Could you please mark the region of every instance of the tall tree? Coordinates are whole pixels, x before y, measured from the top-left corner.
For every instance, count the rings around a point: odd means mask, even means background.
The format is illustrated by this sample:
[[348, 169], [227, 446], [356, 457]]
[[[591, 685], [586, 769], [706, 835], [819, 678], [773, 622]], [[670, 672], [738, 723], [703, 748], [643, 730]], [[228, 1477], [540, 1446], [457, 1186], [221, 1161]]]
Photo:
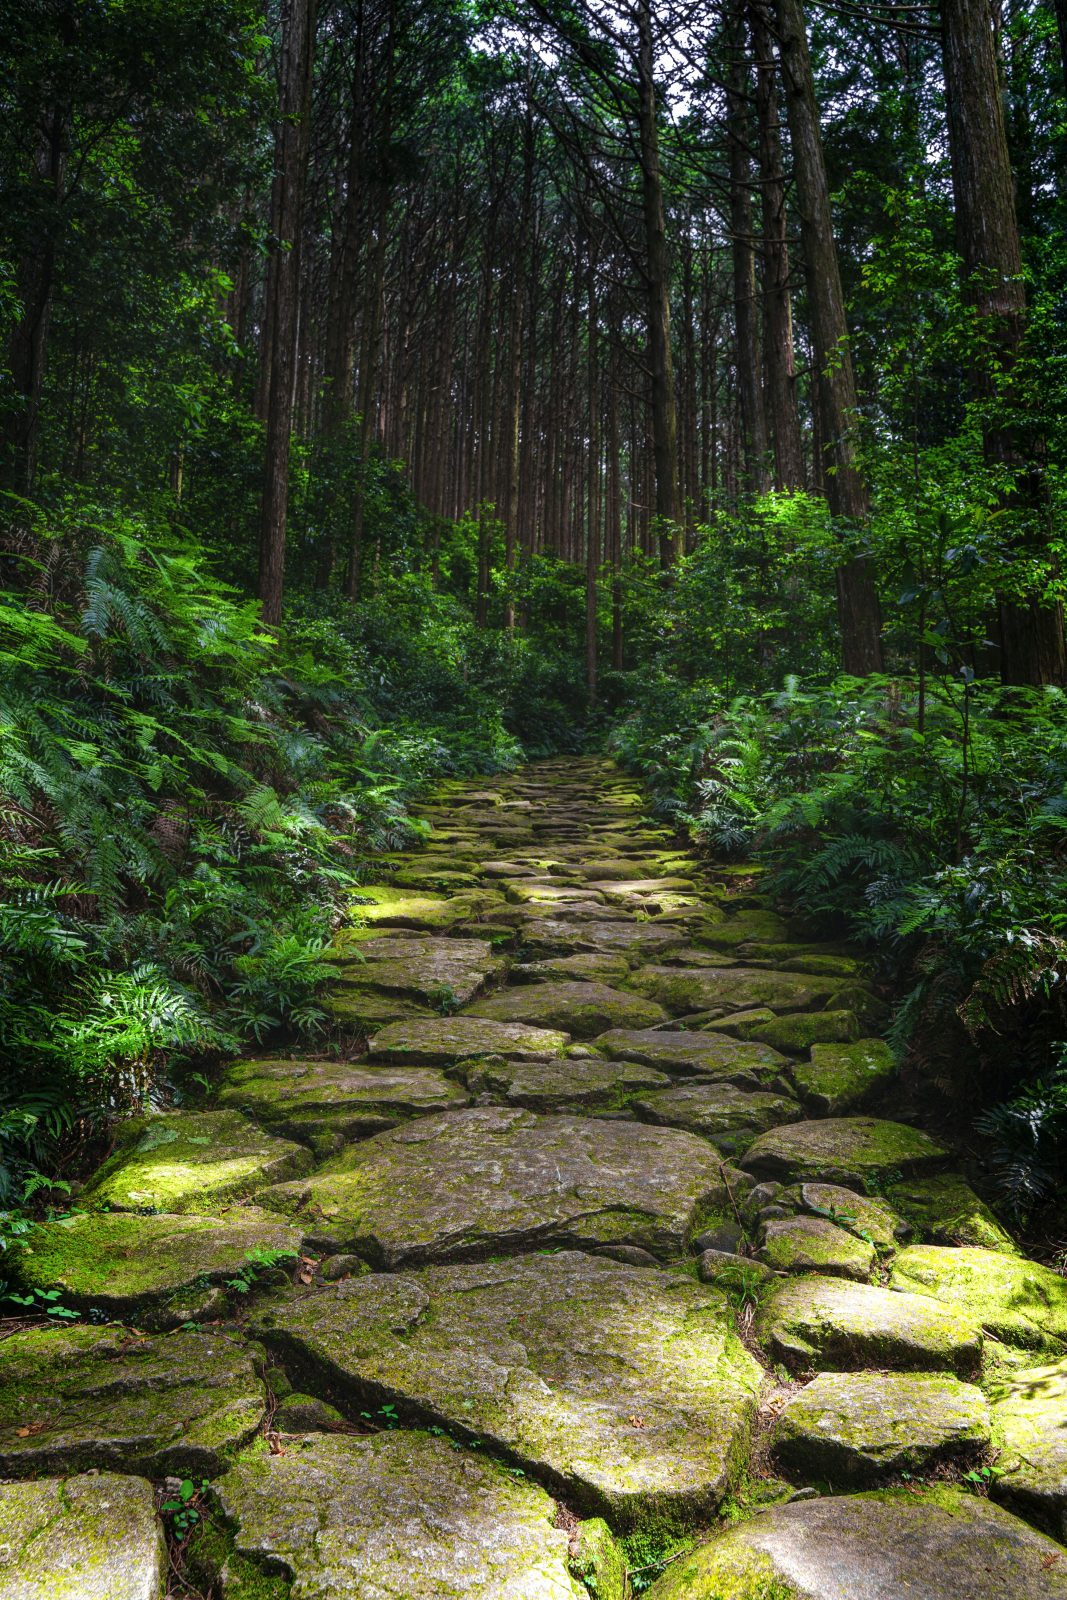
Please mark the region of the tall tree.
[[[1027, 312], [1022, 259], [999, 76], [990, 13], [986, 0], [941, 0], [941, 28], [957, 235], [967, 293], [977, 316], [974, 386], [981, 408], [986, 458], [1009, 478], [1004, 502], [1017, 528], [1008, 557], [1025, 566], [1046, 556], [1048, 509], [1039, 459], [1040, 441], [1026, 438], [1019, 420], [1021, 400], [1012, 383], [1024, 339]], [[1002, 679], [1008, 684], [1067, 683], [1067, 662], [1062, 605], [1026, 593], [1003, 595], [998, 604]]]
[[[842, 285], [834, 233], [818, 108], [804, 16], [800, 0], [775, 0], [780, 48], [806, 272], [807, 295], [817, 383], [827, 500], [847, 539], [861, 533], [870, 518], [868, 490], [858, 460], [855, 439], [857, 399]], [[864, 554], [851, 554], [837, 567], [837, 597], [844, 669], [859, 676], [882, 670], [881, 615], [872, 563]]]
[[275, 165], [270, 211], [272, 246], [268, 263], [262, 345], [266, 377], [263, 387], [266, 452], [260, 524], [258, 592], [265, 622], [275, 625], [281, 620], [289, 491], [289, 467], [295, 373], [300, 276], [300, 248], [305, 180], [307, 169], [316, 0], [282, 0], [278, 116], [275, 146]]

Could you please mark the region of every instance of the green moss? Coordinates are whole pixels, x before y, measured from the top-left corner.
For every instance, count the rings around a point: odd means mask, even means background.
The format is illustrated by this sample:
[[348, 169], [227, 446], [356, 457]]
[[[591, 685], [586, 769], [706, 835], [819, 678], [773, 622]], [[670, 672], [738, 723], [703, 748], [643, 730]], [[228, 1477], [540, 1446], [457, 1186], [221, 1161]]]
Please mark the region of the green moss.
[[604, 1519], [594, 1518], [581, 1522], [572, 1540], [570, 1563], [571, 1571], [584, 1585], [594, 1600], [628, 1600], [628, 1587], [625, 1556]]
[[892, 1049], [881, 1039], [866, 1039], [848, 1043], [817, 1043], [812, 1045], [810, 1062], [794, 1065], [792, 1076], [803, 1099], [821, 1115], [835, 1116], [862, 1108], [880, 1088], [884, 1087], [897, 1073], [897, 1065]]
[[1037, 1263], [974, 1247], [953, 1248], [931, 1245], [912, 1245], [899, 1254], [889, 1274], [891, 1287], [931, 1297], [970, 1316], [1000, 1339], [1026, 1347], [1061, 1351], [1067, 1348], [1067, 1280], [1054, 1271]]
[[950, 1173], [926, 1178], [913, 1178], [888, 1186], [887, 1196], [903, 1217], [914, 1226], [924, 1239], [938, 1243], [974, 1246], [1016, 1256], [1020, 1254], [1018, 1246], [987, 1205], [959, 1174]]
[[828, 1010], [814, 1013], [791, 1013], [776, 1017], [771, 1014], [755, 1017], [737, 1029], [741, 1038], [761, 1040], [776, 1049], [791, 1054], [801, 1054], [816, 1044], [850, 1042], [859, 1038], [861, 1031], [859, 1020], [853, 1012], [845, 1010]]

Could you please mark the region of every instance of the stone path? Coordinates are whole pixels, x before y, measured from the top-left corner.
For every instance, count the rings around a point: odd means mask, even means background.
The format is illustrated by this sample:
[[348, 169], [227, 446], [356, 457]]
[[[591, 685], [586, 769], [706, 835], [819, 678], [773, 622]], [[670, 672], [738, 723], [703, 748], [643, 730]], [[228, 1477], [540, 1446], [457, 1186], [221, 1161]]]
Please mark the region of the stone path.
[[622, 1600], [639, 1591], [674, 1600], [1067, 1600], [1067, 1280], [1025, 1259], [933, 1139], [894, 1115], [894, 1063], [877, 1035], [883, 1008], [848, 951], [803, 940], [768, 904], [753, 870], [704, 867], [644, 816], [637, 788], [606, 762], [566, 759], [485, 784], [449, 785], [424, 812], [434, 829], [422, 851], [388, 857], [357, 900], [364, 926], [338, 936], [341, 978], [329, 1002], [341, 1039], [370, 1043], [337, 1056], [244, 1060], [229, 1068], [215, 1110], [164, 1114], [132, 1124], [78, 1200], [83, 1216], [42, 1230], [16, 1268], [28, 1288], [57, 1289], [83, 1322], [18, 1331], [0, 1347], [0, 1600], [161, 1600], [169, 1582], [157, 1504], [187, 1478], [202, 1525], [183, 1555], [190, 1590], [222, 1600]]

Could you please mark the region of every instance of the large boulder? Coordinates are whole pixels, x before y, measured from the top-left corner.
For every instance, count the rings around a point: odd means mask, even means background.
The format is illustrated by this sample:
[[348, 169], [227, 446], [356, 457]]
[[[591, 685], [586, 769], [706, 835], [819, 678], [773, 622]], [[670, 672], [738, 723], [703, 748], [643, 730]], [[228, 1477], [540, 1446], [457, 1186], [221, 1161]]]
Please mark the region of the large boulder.
[[156, 1518], [152, 1485], [140, 1478], [103, 1473], [90, 1475], [0, 1484], [0, 1594], [7, 1600], [162, 1600], [168, 1567], [162, 1529]]
[[221, 1600], [252, 1600], [263, 1593], [263, 1573], [288, 1573], [301, 1600], [368, 1600], [372, 1597], [435, 1600], [450, 1594], [469, 1600], [587, 1600], [587, 1591], [569, 1571], [567, 1530], [556, 1526], [555, 1507], [547, 1493], [486, 1457], [453, 1449], [446, 1440], [406, 1430], [363, 1437], [312, 1435], [283, 1453], [251, 1452], [215, 1485], [223, 1513], [233, 1532], [234, 1549], [220, 1572]]
[[804, 1116], [798, 1102], [785, 1095], [746, 1089], [725, 1081], [690, 1080], [652, 1093], [643, 1093], [634, 1103], [634, 1109], [643, 1119], [656, 1124], [682, 1128], [709, 1138], [724, 1152], [736, 1153], [744, 1150], [758, 1134], [771, 1127]]
[[881, 1039], [865, 1039], [850, 1043], [816, 1043], [811, 1046], [810, 1061], [798, 1063], [793, 1069], [793, 1079], [802, 1098], [819, 1115], [835, 1117], [860, 1109], [897, 1074], [896, 1059], [888, 1045]]
[[787, 1279], [776, 1285], [761, 1306], [756, 1323], [759, 1337], [774, 1357], [799, 1370], [815, 1367], [851, 1369], [869, 1366], [948, 1371], [967, 1376], [976, 1368], [982, 1349], [982, 1335], [978, 1321], [920, 1295], [894, 1294], [891, 1290], [815, 1275]]
[[137, 1119], [120, 1127], [115, 1153], [100, 1167], [82, 1192], [82, 1199], [102, 1208], [125, 1211], [208, 1212], [227, 1202], [249, 1196], [264, 1185], [300, 1175], [312, 1166], [312, 1155], [305, 1146], [268, 1134], [234, 1109], [203, 1112], [174, 1112]]
[[976, 1460], [990, 1439], [989, 1405], [979, 1388], [940, 1373], [825, 1372], [789, 1398], [776, 1427], [773, 1441], [780, 1462], [789, 1472], [842, 1484], [871, 1483], [891, 1474], [924, 1472], [940, 1462], [967, 1463]]
[[0, 1376], [0, 1476], [9, 1477], [104, 1469], [161, 1477], [170, 1474], [214, 1477], [222, 1468], [224, 1455], [250, 1442], [267, 1414], [265, 1390], [255, 1371], [252, 1348], [231, 1336], [189, 1329], [158, 1337], [133, 1337], [123, 1328], [82, 1326], [36, 1328], [13, 1334], [4, 1342]]
[[483, 1440], [576, 1504], [629, 1527], [709, 1514], [718, 1503], [746, 1446], [764, 1374], [736, 1337], [726, 1296], [672, 1273], [625, 1265], [576, 1252], [356, 1278], [263, 1313], [255, 1329], [292, 1369], [312, 1376], [316, 1386], [351, 1404], [394, 1405], [404, 1414], [433, 1419], [458, 1436]]
[[265, 1190], [261, 1201], [300, 1222], [312, 1240], [326, 1248], [355, 1250], [382, 1268], [556, 1244], [631, 1244], [665, 1257], [679, 1254], [709, 1215], [724, 1211], [730, 1203], [721, 1161], [707, 1142], [683, 1132], [621, 1121], [545, 1115], [508, 1107], [482, 1107], [421, 1120], [345, 1149], [312, 1176]]
[[913, 1294], [926, 1295], [965, 1314], [1003, 1341], [1026, 1347], [1061, 1351], [1067, 1350], [1067, 1278], [1032, 1261], [974, 1247], [955, 1248], [932, 1245], [912, 1245], [898, 1254], [890, 1273], [890, 1286]]
[[922, 1492], [895, 1491], [813, 1499], [774, 1508], [725, 1531], [691, 1555], [673, 1564], [649, 1592], [650, 1600], [905, 1600], [1051, 1600], [1067, 1598], [1067, 1558], [1062, 1549], [989, 1501], [948, 1488]]
[[850, 1117], [798, 1122], [775, 1129], [761, 1136], [747, 1151], [744, 1164], [751, 1171], [790, 1183], [812, 1179], [845, 1184], [853, 1181], [867, 1187], [877, 1184], [888, 1175], [927, 1170], [944, 1162], [948, 1154], [926, 1134], [905, 1124], [866, 1117]]

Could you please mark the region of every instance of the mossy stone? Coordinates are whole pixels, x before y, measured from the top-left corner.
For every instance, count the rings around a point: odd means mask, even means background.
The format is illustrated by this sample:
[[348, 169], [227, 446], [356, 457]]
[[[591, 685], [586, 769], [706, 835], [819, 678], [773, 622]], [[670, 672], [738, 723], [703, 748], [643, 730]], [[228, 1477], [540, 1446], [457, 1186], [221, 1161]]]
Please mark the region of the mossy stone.
[[719, 1032], [675, 1030], [654, 1030], [613, 1029], [596, 1037], [595, 1046], [603, 1054], [614, 1058], [634, 1060], [681, 1077], [698, 1076], [716, 1077], [752, 1088], [765, 1087], [785, 1078], [786, 1060], [768, 1045], [738, 1040]]
[[678, 1130], [573, 1116], [541, 1116], [517, 1108], [487, 1106], [421, 1119], [345, 1149], [310, 1177], [264, 1190], [261, 1201], [300, 1222], [313, 1243], [329, 1250], [353, 1249], [381, 1268], [555, 1244], [634, 1244], [664, 1258], [679, 1254], [703, 1225], [704, 1211], [729, 1202], [721, 1159], [706, 1141]]
[[859, 1019], [853, 1012], [832, 1009], [819, 1012], [758, 1016], [738, 1028], [739, 1037], [760, 1040], [780, 1051], [792, 1054], [802, 1054], [816, 1044], [851, 1042], [860, 1038], [861, 1030]]
[[897, 1074], [897, 1063], [891, 1048], [881, 1039], [864, 1039], [850, 1043], [816, 1043], [811, 1046], [810, 1060], [794, 1066], [792, 1076], [802, 1098], [817, 1113], [827, 1116], [839, 1116], [864, 1107], [875, 1093], [882, 1088]]
[[[401, 1431], [366, 1437], [313, 1435], [278, 1455], [251, 1452], [217, 1483], [216, 1491], [244, 1571], [291, 1573], [294, 1593], [310, 1600], [366, 1600], [370, 1596], [402, 1596], [407, 1600], [588, 1600], [588, 1593], [569, 1572], [567, 1532], [554, 1526], [555, 1506], [545, 1491], [491, 1460], [424, 1433]], [[231, 1582], [228, 1563], [222, 1573], [222, 1600], [252, 1600], [247, 1587]]]
[[501, 976], [507, 963], [493, 951], [490, 941], [472, 938], [409, 935], [372, 941], [361, 947], [365, 960], [344, 966], [343, 982], [374, 988], [385, 994], [400, 994], [432, 1005], [445, 993], [449, 991], [458, 1005], [469, 1003], [487, 982]]
[[721, 1014], [756, 1007], [765, 1007], [774, 1012], [790, 1012], [829, 1005], [840, 986], [840, 980], [764, 969], [734, 966], [690, 969], [653, 965], [636, 969], [630, 977], [633, 987], [665, 1007], [673, 1015], [717, 1011]]
[[246, 1266], [249, 1254], [256, 1251], [299, 1253], [303, 1234], [274, 1215], [246, 1206], [218, 1217], [80, 1213], [64, 1221], [44, 1224], [34, 1230], [30, 1247], [18, 1257], [16, 1268], [19, 1280], [27, 1289], [61, 1289], [62, 1303], [75, 1310], [98, 1309], [109, 1316], [159, 1330], [216, 1315], [225, 1303], [225, 1281]]
[[768, 1128], [804, 1116], [799, 1103], [784, 1095], [742, 1088], [728, 1082], [686, 1081], [652, 1093], [643, 1093], [633, 1103], [635, 1112], [643, 1119], [658, 1125], [678, 1127], [708, 1137], [723, 1153], [736, 1154], [743, 1151], [757, 1135]]
[[826, 1217], [840, 1228], [868, 1240], [880, 1251], [891, 1251], [911, 1232], [910, 1227], [885, 1200], [860, 1194], [842, 1186], [810, 1181], [782, 1191], [779, 1197], [780, 1203]]
[[550, 957], [517, 965], [511, 975], [521, 981], [539, 982], [550, 979], [593, 981], [613, 985], [625, 980], [630, 965], [623, 955], [601, 952], [581, 952], [567, 956]]
[[933, 1242], [956, 1245], [976, 1246], [1010, 1255], [1020, 1255], [1018, 1246], [990, 1209], [958, 1173], [946, 1173], [923, 1178], [911, 1178], [894, 1184], [886, 1191], [893, 1204], [918, 1232]]
[[799, 1370], [814, 1366], [847, 1370], [869, 1366], [948, 1371], [964, 1376], [974, 1372], [981, 1355], [982, 1335], [978, 1321], [955, 1309], [916, 1294], [896, 1294], [888, 1289], [814, 1275], [782, 1279], [761, 1306], [757, 1322], [759, 1338], [774, 1357]]
[[624, 919], [611, 920], [607, 914], [595, 920], [573, 921], [547, 916], [527, 920], [522, 924], [521, 941], [525, 960], [575, 953], [604, 953], [624, 955], [632, 961], [647, 960], [683, 946], [686, 941], [685, 930], [676, 927]]
[[255, 1325], [262, 1338], [293, 1368], [315, 1374], [316, 1386], [338, 1397], [368, 1397], [493, 1446], [573, 1503], [628, 1528], [709, 1514], [721, 1499], [746, 1446], [764, 1376], [736, 1336], [725, 1296], [686, 1277], [573, 1251], [503, 1261], [376, 1275], [346, 1282], [262, 1315]]
[[467, 901], [421, 891], [400, 889], [391, 885], [360, 885], [352, 897], [352, 913], [368, 926], [385, 928], [440, 929], [451, 927], [469, 912]]
[[583, 1583], [592, 1600], [630, 1600], [631, 1592], [624, 1554], [605, 1521], [599, 1517], [581, 1521], [572, 1536], [570, 1561], [572, 1573]]
[[476, 1016], [466, 1015], [387, 1026], [370, 1040], [371, 1055], [377, 1060], [415, 1065], [442, 1065], [482, 1055], [503, 1055], [519, 1059], [534, 1059], [561, 1055], [571, 1036], [568, 1032]]
[[1018, 1369], [998, 1381], [991, 1390], [995, 1433], [1000, 1452], [997, 1458], [997, 1475], [991, 1489], [994, 1498], [1063, 1542], [1067, 1542], [1067, 1359], [1052, 1364]]
[[697, 942], [729, 952], [754, 941], [788, 941], [789, 925], [774, 912], [766, 909], [737, 910], [720, 923], [704, 928]]
[[944, 1373], [822, 1373], [788, 1400], [774, 1431], [774, 1446], [780, 1463], [791, 1473], [847, 1485], [869, 1483], [902, 1471], [921, 1472], [942, 1461], [973, 1462], [991, 1439], [989, 1406], [980, 1389]]
[[173, 1112], [132, 1120], [119, 1128], [116, 1152], [99, 1168], [82, 1191], [81, 1200], [111, 1210], [208, 1213], [226, 1202], [250, 1196], [266, 1184], [299, 1175], [311, 1168], [312, 1156], [304, 1146], [270, 1135], [233, 1109], [202, 1112]]
[[346, 1420], [342, 1412], [335, 1407], [313, 1396], [294, 1391], [279, 1404], [272, 1418], [272, 1428], [279, 1433], [300, 1433], [319, 1432], [346, 1428]]
[[472, 1095], [498, 1098], [506, 1104], [520, 1106], [536, 1111], [623, 1106], [637, 1093], [669, 1086], [671, 1081], [666, 1074], [633, 1062], [611, 1062], [592, 1055], [584, 1059], [568, 1058], [561, 1060], [526, 1062], [486, 1059], [467, 1068], [459, 1067]]
[[876, 1253], [872, 1245], [839, 1227], [827, 1219], [814, 1216], [798, 1216], [770, 1220], [765, 1224], [759, 1259], [776, 1271], [790, 1273], [811, 1271], [862, 1282], [868, 1282], [876, 1260]]
[[306, 1140], [325, 1134], [336, 1134], [341, 1141], [375, 1134], [403, 1117], [462, 1107], [469, 1098], [462, 1087], [434, 1068], [313, 1060], [262, 1059], [237, 1062], [226, 1071], [220, 1096], [221, 1104], [237, 1107], [272, 1128]]
[[925, 1600], [1063, 1600], [1067, 1597], [1067, 1564], [1061, 1548], [987, 1500], [946, 1488], [914, 1493], [900, 1490], [817, 1498], [775, 1507], [719, 1534], [692, 1555], [673, 1563], [649, 1591], [649, 1600], [902, 1600], [903, 1595]]
[[161, 1600], [168, 1568], [162, 1529], [156, 1517], [152, 1486], [142, 1478], [108, 1473], [0, 1484], [0, 1592], [6, 1600]]
[[184, 1330], [153, 1338], [131, 1336], [125, 1329], [62, 1325], [15, 1333], [4, 1342], [0, 1378], [0, 1475], [10, 1477], [102, 1469], [159, 1477], [171, 1474], [214, 1477], [222, 1468], [225, 1455], [250, 1442], [266, 1415], [266, 1394], [255, 1369], [251, 1346], [221, 1334]]
[[1033, 1349], [1067, 1350], [1067, 1280], [1058, 1273], [1034, 1262], [975, 1247], [950, 1247], [922, 1244], [909, 1246], [897, 1256], [890, 1273], [890, 1286], [915, 1294], [929, 1296], [968, 1315], [1001, 1340]]
[[668, 1014], [657, 1004], [598, 982], [568, 981], [548, 981], [508, 988], [479, 1001], [468, 1010], [466, 1016], [487, 1018], [506, 1023], [528, 1023], [542, 1027], [564, 1030], [573, 1038], [588, 1040], [613, 1028], [644, 1029], [666, 1020]]
[[905, 1124], [867, 1117], [844, 1117], [794, 1123], [763, 1134], [747, 1151], [744, 1163], [749, 1170], [790, 1182], [818, 1179], [870, 1186], [891, 1175], [920, 1171], [943, 1164], [948, 1154], [927, 1135]]

